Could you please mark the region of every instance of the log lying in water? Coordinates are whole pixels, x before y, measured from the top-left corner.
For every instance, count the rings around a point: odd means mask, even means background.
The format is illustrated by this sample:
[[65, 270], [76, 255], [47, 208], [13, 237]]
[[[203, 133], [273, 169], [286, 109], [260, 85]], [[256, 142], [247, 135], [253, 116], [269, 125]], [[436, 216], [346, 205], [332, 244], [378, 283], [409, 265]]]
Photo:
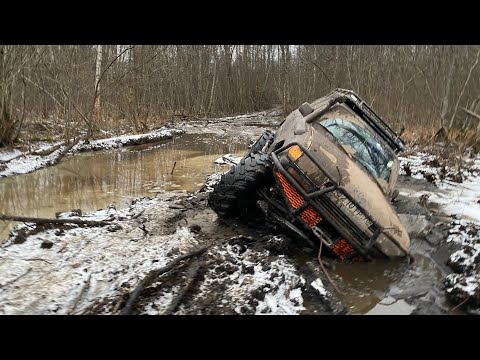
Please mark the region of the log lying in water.
[[93, 226], [101, 226], [110, 224], [111, 220], [112, 219], [98, 220], [70, 219], [68, 218], [63, 219], [41, 218], [27, 217], [23, 216], [19, 216], [0, 214], [0, 220], [15, 221], [28, 223], [43, 224], [57, 224], [55, 225], [64, 224], [73, 224]]
[[60, 147], [64, 145], [66, 143], [60, 143], [62, 144], [55, 145], [45, 149], [41, 150], [34, 151], [29, 154], [31, 155], [45, 156], [49, 155], [60, 148]]

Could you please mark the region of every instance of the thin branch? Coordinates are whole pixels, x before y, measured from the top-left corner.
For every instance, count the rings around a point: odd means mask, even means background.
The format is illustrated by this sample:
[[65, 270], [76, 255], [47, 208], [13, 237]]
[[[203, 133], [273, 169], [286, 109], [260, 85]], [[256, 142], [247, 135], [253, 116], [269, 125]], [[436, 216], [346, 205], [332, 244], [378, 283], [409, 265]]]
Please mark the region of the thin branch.
[[156, 278], [172, 269], [184, 260], [197, 256], [202, 254], [212, 247], [214, 246], [218, 246], [226, 242], [244, 237], [241, 235], [226, 239], [225, 239], [219, 243], [210, 244], [196, 249], [184, 255], [179, 256], [172, 261], [168, 264], [160, 268], [151, 271], [138, 283], [133, 292], [131, 292], [126, 304], [122, 310], [120, 315], [129, 315], [133, 312], [133, 308], [141, 294], [146, 285], [150, 283]]
[[[413, 63], [418, 72], [418, 73], [422, 74], [423, 77], [425, 81], [426, 87], [427, 85], [428, 94], [430, 98], [430, 100], [434, 106], [433, 107], [434, 111], [439, 115], [442, 120], [442, 124], [444, 119], [443, 118], [441, 113], [439, 109], [431, 88], [430, 83], [426, 74], [424, 70], [419, 67], [416, 61], [414, 53], [413, 55], [412, 53], [411, 58]], [[406, 50], [402, 48], [402, 50], [405, 56], [408, 57], [408, 56], [405, 51]]]
[[73, 314], [77, 307], [79, 302], [84, 295], [88, 290], [90, 286], [91, 274], [89, 274], [88, 278], [84, 285], [82, 287], [78, 295], [75, 300], [71, 310], [70, 310], [68, 314], [70, 315]]
[[454, 311], [458, 308], [465, 304], [469, 299], [469, 297], [466, 297], [465, 299], [455, 306], [448, 311], [448, 313], [452, 313]]
[[197, 277], [198, 272], [202, 264], [198, 261], [191, 264], [187, 271], [187, 281], [185, 285], [179, 292], [175, 298], [172, 301], [163, 314], [168, 315], [173, 314], [177, 310], [183, 299], [185, 295], [192, 287]]
[[26, 80], [36, 86], [43, 91], [53, 99], [60, 107], [65, 107], [60, 103], [61, 102], [57, 100], [55, 96], [50, 93], [43, 87], [37, 83], [27, 77], [23, 75], [22, 74], [22, 78]]
[[9, 281], [2, 285], [3, 284], [0, 284], [0, 288], [2, 288], [11, 284], [17, 281], [21, 278], [27, 275], [32, 269], [33, 268], [29, 268], [26, 272]]
[[125, 306], [121, 311], [121, 315], [129, 315], [132, 313], [133, 307], [136, 303], [138, 299], [146, 284], [161, 275], [169, 271], [179, 264], [182, 261], [202, 254], [215, 244], [201, 247], [189, 253], [180, 256], [176, 258], [171, 262], [167, 265], [161, 268], [154, 270], [150, 272], [139, 282], [134, 290], [131, 294]]
[[456, 103], [454, 112], [452, 116], [450, 122], [448, 130], [449, 128], [450, 130], [453, 125], [454, 120], [457, 113], [458, 107], [466, 87], [471, 77], [472, 73], [474, 69], [477, 65], [479, 61], [480, 52], [480, 48], [477, 52], [476, 59], [474, 63], [471, 67], [469, 71], [468, 75], [464, 83], [461, 91]]
[[474, 117], [475, 118], [477, 119], [475, 120], [480, 120], [480, 115], [470, 110], [463, 107], [461, 109], [467, 113], [468, 114]]
[[329, 87], [331, 90], [332, 83], [330, 79], [319, 65], [317, 65], [315, 61], [312, 61], [307, 59], [307, 62], [311, 63], [313, 65], [318, 69], [321, 71], [321, 72], [325, 77], [328, 81], [329, 83]]
[[98, 88], [103, 77], [106, 72], [113, 64], [118, 58], [120, 58], [123, 54], [129, 50], [133, 49], [136, 45], [129, 46], [131, 47], [126, 48], [115, 57], [106, 67], [101, 74], [97, 82], [95, 88], [95, 92], [94, 101], [95, 103], [95, 99], [99, 96], [99, 93]]

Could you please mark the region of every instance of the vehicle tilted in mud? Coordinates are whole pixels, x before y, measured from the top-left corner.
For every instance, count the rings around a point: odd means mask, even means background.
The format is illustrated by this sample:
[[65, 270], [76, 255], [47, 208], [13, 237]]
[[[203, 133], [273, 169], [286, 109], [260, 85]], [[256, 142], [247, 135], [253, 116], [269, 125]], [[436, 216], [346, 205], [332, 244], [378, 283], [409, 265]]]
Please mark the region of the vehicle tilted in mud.
[[398, 178], [399, 166], [398, 153], [405, 149], [404, 142], [359, 96], [350, 90], [337, 89], [310, 104], [305, 103], [286, 117], [274, 134], [269, 131], [264, 132], [238, 164], [222, 176], [209, 197], [209, 204], [221, 218], [243, 217], [258, 213], [260, 207], [266, 216], [292, 234], [303, 239], [316, 248], [322, 244], [335, 256], [342, 260], [361, 261], [382, 257], [400, 257], [408, 255], [410, 239], [391, 202], [399, 194], [395, 187]]

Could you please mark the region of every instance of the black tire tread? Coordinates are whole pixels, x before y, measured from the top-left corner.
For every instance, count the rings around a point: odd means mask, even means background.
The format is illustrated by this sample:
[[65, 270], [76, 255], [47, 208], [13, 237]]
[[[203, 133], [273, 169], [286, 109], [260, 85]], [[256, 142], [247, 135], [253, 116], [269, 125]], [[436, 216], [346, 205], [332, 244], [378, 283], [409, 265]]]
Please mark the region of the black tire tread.
[[256, 190], [273, 180], [272, 171], [272, 165], [271, 161], [267, 155], [263, 153], [258, 153], [254, 154], [250, 154], [237, 164], [231, 168], [229, 172], [222, 175], [220, 181], [214, 186], [213, 190], [209, 195], [208, 202], [211, 208], [221, 217], [226, 218], [244, 215], [247, 210], [258, 201]]
[[252, 146], [247, 152], [245, 156], [246, 157], [247, 157], [252, 154], [260, 153], [263, 148], [267, 142], [274, 138], [274, 133], [270, 130], [265, 130]]

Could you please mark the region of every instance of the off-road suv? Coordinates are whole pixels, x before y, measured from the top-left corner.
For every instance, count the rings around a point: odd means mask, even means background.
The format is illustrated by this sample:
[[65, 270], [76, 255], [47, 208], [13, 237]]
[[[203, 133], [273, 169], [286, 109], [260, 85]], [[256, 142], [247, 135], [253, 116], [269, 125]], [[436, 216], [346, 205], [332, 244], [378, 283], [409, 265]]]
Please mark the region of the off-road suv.
[[390, 201], [399, 193], [395, 190], [399, 169], [397, 154], [405, 148], [404, 142], [359, 96], [350, 90], [337, 89], [310, 104], [305, 103], [286, 117], [275, 133], [267, 131], [258, 139], [240, 162], [223, 175], [209, 197], [209, 205], [223, 218], [247, 216], [263, 203], [264, 212], [284, 228], [318, 248], [320, 241], [330, 249], [331, 253], [343, 260], [365, 260], [374, 257], [399, 257], [408, 255], [410, 239]]

